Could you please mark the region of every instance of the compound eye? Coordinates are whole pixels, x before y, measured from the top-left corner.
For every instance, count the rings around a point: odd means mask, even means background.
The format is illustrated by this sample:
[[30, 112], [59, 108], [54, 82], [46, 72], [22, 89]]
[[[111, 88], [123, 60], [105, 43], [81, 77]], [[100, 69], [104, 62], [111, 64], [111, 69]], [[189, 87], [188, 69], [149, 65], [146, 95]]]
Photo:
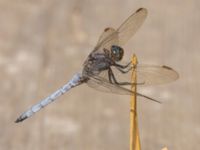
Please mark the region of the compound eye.
[[116, 61], [120, 61], [123, 57], [124, 51], [121, 47], [114, 45], [111, 47], [111, 55], [115, 62]]

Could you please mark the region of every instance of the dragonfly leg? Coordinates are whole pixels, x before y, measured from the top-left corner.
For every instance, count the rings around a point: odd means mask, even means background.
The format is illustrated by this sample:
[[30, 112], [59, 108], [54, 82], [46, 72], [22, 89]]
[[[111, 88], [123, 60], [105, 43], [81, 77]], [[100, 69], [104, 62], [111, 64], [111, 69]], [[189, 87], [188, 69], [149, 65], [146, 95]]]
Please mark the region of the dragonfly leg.
[[131, 62], [127, 63], [129, 64], [123, 65], [115, 63], [114, 66], [118, 67], [122, 69], [125, 69], [131, 65]]
[[[128, 73], [134, 67], [130, 66], [131, 62], [129, 62], [127, 65], [120, 65], [120, 64], [115, 63], [113, 66], [115, 66], [121, 73]], [[128, 67], [129, 67], [129, 68]], [[128, 68], [128, 69], [127, 69]]]
[[112, 77], [111, 79], [112, 76], [110, 72], [110, 68], [108, 71], [108, 74], [109, 82], [113, 84]]
[[133, 83], [127, 82], [119, 82], [117, 81], [111, 68], [109, 68], [108, 73], [108, 75], [110, 83], [114, 84], [112, 83], [119, 85], [133, 85]]
[[[119, 82], [117, 81], [111, 68], [109, 68], [108, 73], [108, 75], [110, 83], [114, 84], [112, 83], [119, 85], [143, 85], [146, 83], [144, 82], [138, 83], [124, 82]], [[130, 71], [130, 70], [129, 69], [129, 71]], [[112, 82], [112, 80], [113, 80], [113, 81]]]
[[120, 72], [124, 74], [130, 72], [128, 71], [132, 70], [133, 67], [128, 68], [127, 70], [119, 68], [120, 67], [116, 67]]

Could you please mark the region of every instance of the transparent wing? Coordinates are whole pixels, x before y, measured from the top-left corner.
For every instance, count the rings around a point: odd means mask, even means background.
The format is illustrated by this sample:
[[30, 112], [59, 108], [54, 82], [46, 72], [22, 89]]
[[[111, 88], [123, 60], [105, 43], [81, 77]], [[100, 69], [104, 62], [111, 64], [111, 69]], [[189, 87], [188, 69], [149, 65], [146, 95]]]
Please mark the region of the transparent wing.
[[143, 23], [147, 16], [147, 9], [143, 8], [141, 8], [139, 9], [126, 20], [117, 30], [117, 31], [119, 35], [119, 46], [122, 45], [123, 45], [133, 36]]
[[132, 37], [143, 23], [147, 15], [147, 10], [144, 8], [140, 8], [127, 19], [123, 22], [121, 26], [116, 30], [112, 28], [106, 28], [100, 37], [100, 38], [93, 52], [100, 51], [104, 48], [110, 49], [111, 46], [114, 45], [122, 46], [123, 45]]
[[103, 52], [104, 49], [110, 50], [110, 47], [113, 45], [119, 45], [119, 37], [118, 32], [113, 28], [109, 27], [103, 30], [105, 31], [101, 34], [101, 35], [95, 48], [93, 51], [94, 52]]
[[167, 66], [163, 66], [149, 65], [138, 65], [136, 70], [137, 74], [137, 80], [139, 83], [144, 83], [145, 86], [146, 85], [155, 85], [169, 83], [178, 79], [179, 76], [177, 72], [171, 68]]
[[[132, 93], [131, 91], [125, 88], [119, 86], [115, 84], [111, 84], [107, 78], [104, 78], [100, 76], [90, 76], [90, 80], [87, 81], [87, 85], [90, 87], [103, 92], [107, 92], [112, 93], [124, 95], [131, 95]], [[103, 72], [106, 73], [106, 72], [107, 71]]]
[[[163, 66], [149, 65], [137, 65], [136, 69], [137, 77], [137, 82], [138, 86], [143, 85], [141, 86], [157, 85], [162, 84], [169, 83], [176, 80], [179, 76], [177, 72], [171, 68], [167, 66]], [[124, 74], [122, 73], [114, 67], [112, 67], [113, 73], [114, 71], [115, 76], [119, 81], [124, 82], [130, 82], [131, 74], [132, 71], [127, 72], [129, 73]]]
[[113, 34], [117, 31], [115, 29], [111, 27], [106, 27], [108, 28], [105, 28], [103, 32], [99, 38], [98, 43], [97, 41], [97, 46], [100, 45], [101, 45], [101, 44], [104, 40], [112, 35], [113, 36], [112, 40], [117, 40], [118, 43], [118, 37], [115, 37], [114, 39], [114, 35], [116, 34]]
[[[100, 91], [105, 92], [113, 93], [123, 95], [130, 95], [135, 94], [134, 92], [124, 87], [118, 86], [120, 85], [110, 83], [106, 76], [107, 72], [106, 71], [102, 74], [101, 75], [105, 76], [105, 78], [101, 76], [89, 76], [90, 79], [87, 81], [87, 85], [90, 87]], [[136, 94], [141, 97], [145, 98], [152, 101], [160, 103], [161, 102], [145, 95], [141, 94], [137, 92]]]

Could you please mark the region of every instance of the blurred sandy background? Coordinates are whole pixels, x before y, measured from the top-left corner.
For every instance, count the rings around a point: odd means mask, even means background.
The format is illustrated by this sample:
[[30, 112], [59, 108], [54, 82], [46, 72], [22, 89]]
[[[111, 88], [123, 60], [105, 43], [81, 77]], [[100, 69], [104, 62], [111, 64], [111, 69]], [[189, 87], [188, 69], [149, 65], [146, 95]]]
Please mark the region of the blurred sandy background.
[[140, 63], [161, 64], [169, 65], [180, 73], [180, 79], [174, 83], [160, 86], [138, 89], [145, 94], [163, 101], [162, 106], [138, 97], [138, 107], [141, 141], [143, 150], [159, 150], [166, 145], [171, 150], [199, 150], [200, 142], [200, 102], [199, 98], [200, 80], [200, 57], [199, 53], [200, 45], [200, 0], [179, 0], [161, 1], [153, 0], [149, 1], [143, 0], [104, 0], [98, 1], [84, 0], [0, 0], [0, 150], [51, 150], [55, 149], [60, 150], [129, 150], [129, 96], [120, 96], [98, 92], [84, 85], [72, 90], [57, 101], [31, 118], [20, 124], [13, 123], [19, 114], [38, 101], [57, 89], [71, 78], [73, 74], [80, 70], [85, 59], [96, 43], [103, 29], [108, 26], [118, 27], [130, 14], [140, 7], [148, 8], [148, 17], [143, 26], [125, 47], [127, 61], [132, 53], [136, 53]]

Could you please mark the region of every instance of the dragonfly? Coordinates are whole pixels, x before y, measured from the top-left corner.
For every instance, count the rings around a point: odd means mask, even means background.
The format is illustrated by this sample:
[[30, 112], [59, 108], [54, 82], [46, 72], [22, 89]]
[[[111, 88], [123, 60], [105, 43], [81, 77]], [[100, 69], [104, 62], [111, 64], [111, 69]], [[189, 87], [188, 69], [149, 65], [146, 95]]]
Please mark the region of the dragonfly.
[[[101, 91], [114, 93], [117, 94], [121, 94], [130, 95], [135, 94], [153, 101], [160, 102], [152, 98], [137, 92], [135, 93], [126, 86], [137, 85], [143, 85], [141, 86], [149, 85], [162, 84], [174, 81], [174, 80], [178, 79], [178, 73], [174, 70], [168, 66], [146, 65], [140, 65], [138, 64], [134, 66], [130, 63], [122, 64], [121, 61], [124, 55], [124, 50], [122, 47], [136, 32], [140, 28], [144, 21], [147, 16], [147, 8], [140, 8], [130, 16], [116, 29], [111, 27], [105, 28], [98, 41], [96, 45], [83, 64], [83, 68], [81, 73], [76, 73], [70, 81], [44, 99], [37, 103], [31, 107], [26, 111], [19, 116], [15, 122], [17, 123], [21, 122], [30, 117], [43, 108], [54, 101], [59, 97], [71, 89], [84, 83], [86, 83], [88, 86]], [[130, 73], [133, 68], [137, 75], [138, 83], [132, 83], [127, 80], [119, 80], [118, 76], [124, 76]]]

